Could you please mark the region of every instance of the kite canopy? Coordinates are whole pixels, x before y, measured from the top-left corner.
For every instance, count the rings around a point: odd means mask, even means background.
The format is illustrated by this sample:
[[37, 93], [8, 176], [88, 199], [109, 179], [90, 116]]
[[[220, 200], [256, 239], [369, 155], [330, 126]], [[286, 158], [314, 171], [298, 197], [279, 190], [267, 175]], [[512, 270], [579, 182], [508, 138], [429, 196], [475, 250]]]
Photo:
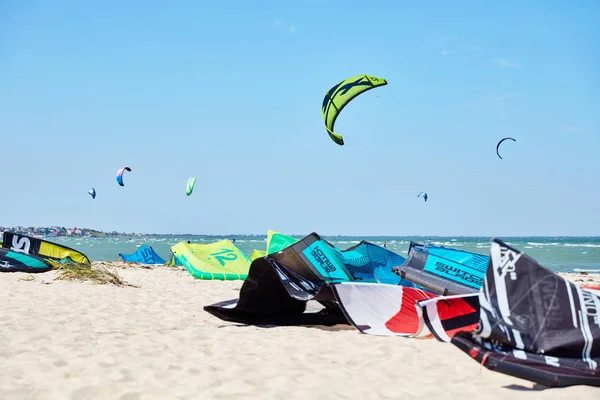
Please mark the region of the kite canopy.
[[45, 260], [51, 260], [63, 262], [70, 259], [74, 262], [90, 265], [92, 264], [86, 255], [69, 247], [40, 239], [11, 232], [6, 231], [3, 235], [3, 248], [13, 251], [43, 258]]
[[515, 142], [517, 141], [513, 138], [509, 137], [506, 137], [504, 138], [498, 142], [496, 148], [496, 152], [499, 158], [502, 159], [502, 158], [499, 153], [499, 148], [502, 143], [507, 140], [511, 140]]
[[297, 242], [297, 239], [294, 238], [269, 229], [267, 233], [266, 248], [265, 250], [254, 249], [250, 257], [251, 262], [255, 260], [255, 259], [264, 257], [269, 254], [278, 252], [291, 245]]
[[41, 257], [33, 255], [25, 254], [21, 252], [12, 251], [6, 248], [0, 248], [0, 272], [25, 272], [30, 273], [45, 272], [51, 270], [53, 267], [51, 263]]
[[393, 272], [431, 292], [443, 295], [466, 294], [478, 291], [482, 284], [490, 257], [479, 254], [430, 244], [417, 243], [411, 241], [406, 260], [403, 264], [392, 268]]
[[123, 179], [123, 175], [124, 171], [131, 171], [131, 168], [129, 167], [124, 167], [120, 169], [119, 169], [116, 177], [117, 181], [120, 186], [124, 186]]
[[335, 122], [339, 114], [342, 110], [352, 99], [365, 92], [376, 87], [388, 85], [385, 79], [367, 75], [359, 75], [344, 80], [332, 87], [325, 95], [322, 106], [322, 114], [326, 129], [332, 140], [339, 145], [344, 145], [344, 141], [341, 135], [336, 134], [333, 130]]
[[119, 253], [120, 258], [124, 261], [129, 262], [134, 262], [146, 264], [166, 264], [166, 261], [157, 254], [152, 247], [148, 246], [141, 246], [135, 253], [131, 254], [125, 254]]
[[[330, 286], [335, 283], [356, 281], [406, 286], [414, 287], [413, 283], [403, 280], [391, 271], [393, 266], [401, 264], [406, 260], [401, 256], [386, 249], [364, 241], [346, 250], [338, 249], [315, 233], [313, 233], [281, 250], [256, 259], [252, 263], [248, 276], [241, 288], [238, 300], [230, 300], [203, 307], [206, 311], [219, 318], [229, 321], [251, 324], [273, 324], [278, 325], [315, 324], [331, 325], [348, 322], [342, 311], [338, 306]], [[327, 307], [324, 314], [306, 312], [306, 302], [310, 300], [317, 300]]]
[[221, 240], [221, 241], [205, 244], [189, 244], [185, 242], [179, 242], [170, 248], [175, 258], [174, 263], [178, 262], [187, 269], [190, 274], [195, 278], [209, 280], [242, 280], [247, 277], [250, 264], [250, 259], [238, 248], [233, 243], [228, 240]]
[[93, 199], [95, 199], [96, 196], [96, 192], [94, 188], [91, 188], [88, 192]]
[[253, 251], [250, 257], [250, 260], [253, 261], [258, 258], [259, 258], [263, 257], [267, 255], [266, 251], [255, 249], [253, 249]]
[[544, 267], [526, 255], [497, 239], [493, 239], [490, 251], [490, 260], [483, 285], [479, 293], [479, 324], [473, 332], [458, 332], [452, 337], [451, 342], [488, 369], [535, 382], [550, 387], [561, 387], [575, 385], [600, 386], [600, 375], [597, 370], [600, 359], [600, 325], [600, 297], [594, 293], [578, 286]]
[[195, 177], [192, 177], [188, 179], [186, 186], [186, 195], [189, 196], [192, 194], [194, 187], [196, 179]]
[[420, 197], [422, 194], [422, 198], [423, 197], [425, 202], [427, 201], [428, 197], [427, 193], [423, 192], [420, 192], [417, 197]]
[[290, 236], [279, 233], [269, 229], [267, 235], [266, 254], [271, 254], [280, 251], [297, 242], [298, 240]]
[[362, 333], [386, 336], [425, 337], [430, 336], [430, 332], [425, 329], [415, 303], [427, 299], [436, 298], [435, 294], [413, 287], [375, 283], [355, 282], [343, 282], [330, 286], [340, 307], [350, 323]]

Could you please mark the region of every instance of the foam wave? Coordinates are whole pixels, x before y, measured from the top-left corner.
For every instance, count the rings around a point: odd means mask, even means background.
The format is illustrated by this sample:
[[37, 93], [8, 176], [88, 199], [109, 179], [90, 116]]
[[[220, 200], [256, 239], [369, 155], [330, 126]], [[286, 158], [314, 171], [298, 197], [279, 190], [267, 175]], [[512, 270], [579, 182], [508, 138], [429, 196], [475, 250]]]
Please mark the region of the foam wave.
[[453, 247], [459, 247], [463, 246], [463, 244], [450, 241], [441, 242], [435, 241], [431, 242], [431, 243], [438, 246]]

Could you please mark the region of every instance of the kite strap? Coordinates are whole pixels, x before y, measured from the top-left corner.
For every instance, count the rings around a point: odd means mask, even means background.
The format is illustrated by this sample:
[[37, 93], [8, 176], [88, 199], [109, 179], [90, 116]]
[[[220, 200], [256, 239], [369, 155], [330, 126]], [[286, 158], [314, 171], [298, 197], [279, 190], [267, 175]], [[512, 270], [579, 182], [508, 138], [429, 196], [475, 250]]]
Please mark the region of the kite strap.
[[479, 374], [481, 375], [482, 370], [485, 365], [485, 362], [487, 359], [489, 352], [486, 352], [483, 356], [480, 365], [480, 369]]
[[[481, 375], [482, 368], [485, 366], [485, 362], [487, 359], [489, 352], [485, 352], [482, 358], [480, 365], [480, 369], [479, 374]], [[471, 348], [468, 353], [472, 358], [476, 358], [478, 353], [478, 352], [475, 348]]]

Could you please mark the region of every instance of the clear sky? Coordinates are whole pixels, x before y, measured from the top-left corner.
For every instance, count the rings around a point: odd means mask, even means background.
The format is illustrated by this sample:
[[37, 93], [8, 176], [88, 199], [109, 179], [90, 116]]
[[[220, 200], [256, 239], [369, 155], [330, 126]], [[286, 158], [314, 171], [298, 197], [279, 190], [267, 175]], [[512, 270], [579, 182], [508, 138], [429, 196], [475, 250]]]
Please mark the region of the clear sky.
[[[268, 227], [288, 234], [363, 235], [600, 235], [600, 1], [373, 1], [285, 0], [191, 1], [48, 1], [0, 0], [0, 128], [2, 169], [0, 226], [58, 225], [135, 232], [218, 234], [265, 233]], [[364, 73], [385, 78], [389, 84], [360, 95], [342, 111], [334, 129], [343, 136], [347, 145], [337, 146], [325, 132], [320, 108], [326, 90], [343, 79]], [[518, 140], [502, 144], [503, 161], [495, 155], [496, 142], [508, 135]], [[130, 165], [123, 188], [114, 180], [118, 168]], [[193, 195], [185, 196], [185, 184], [189, 176], [198, 177]], [[429, 193], [428, 203], [416, 196], [421, 190]], [[86, 192], [93, 186], [98, 194], [94, 201]]]

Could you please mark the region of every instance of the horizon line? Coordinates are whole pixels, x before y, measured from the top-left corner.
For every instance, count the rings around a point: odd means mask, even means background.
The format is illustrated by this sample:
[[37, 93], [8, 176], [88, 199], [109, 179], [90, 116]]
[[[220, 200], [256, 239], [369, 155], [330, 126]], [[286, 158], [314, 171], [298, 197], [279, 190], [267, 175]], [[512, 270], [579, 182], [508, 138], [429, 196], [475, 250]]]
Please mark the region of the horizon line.
[[[484, 238], [488, 239], [497, 238], [595, 238], [600, 239], [600, 235], [355, 235], [333, 234], [322, 234], [314, 231], [307, 234], [290, 233], [290, 234], [284, 233], [285, 235], [295, 237], [306, 237], [312, 233], [316, 233], [320, 236], [333, 237], [360, 238]], [[176, 233], [128, 233], [118, 232], [114, 235], [125, 236], [194, 236], [217, 237], [240, 237], [247, 236], [266, 237], [268, 234], [244, 233], [214, 234]]]
[[[326, 234], [322, 234], [312, 230], [309, 234], [290, 233], [292, 234], [285, 233], [285, 235], [296, 237], [306, 237], [312, 233], [316, 233], [320, 236], [333, 237], [360, 238], [484, 238], [488, 239], [497, 238], [600, 238], [600, 235], [421, 235], [409, 235], [405, 234], [399, 235], [364, 235]], [[197, 233], [149, 233], [133, 232], [105, 231], [88, 228], [67, 228], [56, 225], [51, 226], [25, 227], [20, 227], [27, 231], [34, 229], [58, 227], [66, 230], [75, 229], [85, 231], [89, 231], [116, 236], [195, 236], [218, 237], [253, 236], [263, 237], [268, 235], [265, 233], [235, 233], [219, 234]], [[3, 231], [17, 231], [16, 227], [4, 227]], [[58, 237], [71, 237], [71, 235], [62, 235]], [[283, 232], [276, 231], [278, 234]]]

